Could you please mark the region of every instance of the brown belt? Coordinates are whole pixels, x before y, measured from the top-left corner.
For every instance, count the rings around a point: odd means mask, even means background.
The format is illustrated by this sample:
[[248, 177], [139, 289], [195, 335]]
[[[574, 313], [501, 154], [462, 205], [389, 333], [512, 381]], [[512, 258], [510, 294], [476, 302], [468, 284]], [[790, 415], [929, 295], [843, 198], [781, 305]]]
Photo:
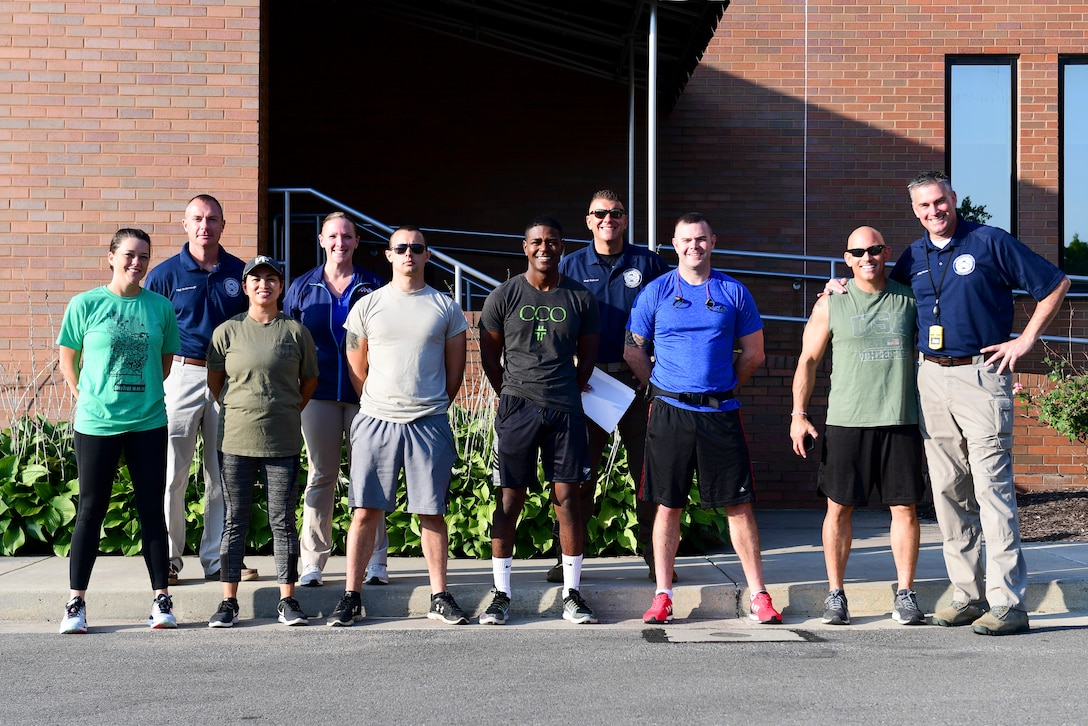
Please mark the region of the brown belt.
[[943, 367], [950, 367], [974, 364], [974, 357], [968, 357], [935, 356], [927, 354], [923, 354], [924, 360], [931, 362]]
[[175, 362], [178, 362], [189, 365], [193, 365], [201, 367], [206, 367], [206, 360], [191, 358], [175, 355], [173, 358]]

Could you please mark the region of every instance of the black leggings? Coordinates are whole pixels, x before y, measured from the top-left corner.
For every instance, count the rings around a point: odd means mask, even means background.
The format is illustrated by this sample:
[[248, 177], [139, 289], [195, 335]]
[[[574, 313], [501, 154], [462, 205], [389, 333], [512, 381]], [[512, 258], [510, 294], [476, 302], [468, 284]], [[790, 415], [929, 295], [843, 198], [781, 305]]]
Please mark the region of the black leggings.
[[104, 436], [75, 433], [74, 440], [79, 482], [78, 514], [72, 537], [70, 556], [70, 587], [74, 590], [86, 590], [98, 553], [102, 527], [107, 511], [122, 452], [131, 476], [137, 513], [140, 524], [143, 555], [154, 590], [167, 588], [169, 575], [168, 543], [164, 511], [167, 439], [167, 426], [152, 430]]

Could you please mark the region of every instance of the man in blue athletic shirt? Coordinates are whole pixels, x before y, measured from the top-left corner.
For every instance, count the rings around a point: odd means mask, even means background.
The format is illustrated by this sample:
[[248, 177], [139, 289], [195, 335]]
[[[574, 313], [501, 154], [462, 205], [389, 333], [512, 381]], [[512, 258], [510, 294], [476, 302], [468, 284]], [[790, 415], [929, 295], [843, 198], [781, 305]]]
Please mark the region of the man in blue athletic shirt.
[[[220, 576], [220, 547], [224, 526], [225, 512], [216, 447], [219, 409], [207, 385], [206, 355], [212, 332], [219, 324], [249, 308], [241, 286], [244, 262], [223, 249], [219, 242], [225, 226], [222, 206], [214, 197], [202, 194], [193, 198], [187, 205], [183, 224], [188, 240], [179, 253], [156, 266], [147, 276], [145, 287], [172, 300], [177, 315], [181, 345], [169, 375], [164, 383], [168, 420], [167, 485], [164, 505], [169, 538], [170, 582], [176, 585], [186, 541], [185, 500], [190, 468], [199, 434], [203, 439], [204, 509], [204, 529], [199, 548], [199, 556], [206, 580], [218, 580]], [[255, 579], [256, 572], [243, 570], [242, 579]]]

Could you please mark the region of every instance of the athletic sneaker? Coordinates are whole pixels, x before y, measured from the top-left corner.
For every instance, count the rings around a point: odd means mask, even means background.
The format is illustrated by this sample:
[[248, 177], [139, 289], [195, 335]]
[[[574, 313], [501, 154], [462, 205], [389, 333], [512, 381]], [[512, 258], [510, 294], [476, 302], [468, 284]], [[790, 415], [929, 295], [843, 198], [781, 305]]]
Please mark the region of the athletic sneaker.
[[388, 575], [387, 565], [383, 564], [374, 564], [368, 566], [365, 579], [363, 584], [370, 585], [387, 585], [389, 580]]
[[209, 628], [230, 628], [238, 622], [239, 605], [236, 598], [227, 598], [222, 600], [217, 610], [209, 620]]
[[655, 594], [650, 608], [644, 614], [643, 619], [645, 623], [652, 624], [664, 624], [672, 621], [673, 617], [673, 612], [672, 601], [667, 593], [662, 592]]
[[447, 592], [432, 594], [430, 608], [426, 617], [452, 625], [460, 625], [467, 624], [468, 618], [456, 602], [451, 593]]
[[917, 604], [916, 593], [909, 589], [902, 589], [897, 592], [893, 606], [892, 619], [899, 623], [906, 625], [919, 625], [926, 624], [926, 617]]
[[311, 564], [305, 566], [299, 580], [299, 585], [306, 587], [320, 587], [323, 585], [322, 578], [322, 573], [319, 567]]
[[279, 602], [277, 608], [279, 622], [289, 626], [304, 626], [309, 624], [308, 616], [303, 611], [300, 605], [296, 599], [292, 597], [284, 597]]
[[850, 619], [847, 598], [843, 590], [839, 589], [832, 589], [825, 599], [825, 611], [822, 618], [823, 624], [838, 625], [846, 625], [850, 624]]
[[177, 622], [172, 609], [172, 598], [166, 594], [160, 594], [155, 597], [153, 602], [148, 620], [148, 626], [153, 629], [171, 629], [177, 627]]
[[550, 583], [562, 583], [564, 580], [563, 566], [561, 562], [555, 564], [547, 571], [545, 579]]
[[572, 589], [568, 590], [568, 594], [563, 601], [563, 618], [570, 622], [577, 624], [593, 624], [598, 623], [598, 619], [595, 613], [592, 609], [584, 600], [577, 589]]
[[510, 603], [510, 598], [506, 593], [497, 589], [491, 589], [492, 599], [485, 611], [479, 617], [479, 623], [482, 625], [502, 625], [506, 623], [509, 615]]
[[781, 624], [782, 620], [780, 614], [774, 609], [770, 595], [765, 591], [759, 591], [750, 601], [750, 611], [749, 618], [762, 624]]
[[65, 607], [65, 614], [62, 620], [59, 631], [60, 634], [82, 634], [87, 632], [86, 608], [86, 604], [83, 598], [79, 596], [75, 596], [68, 601]]
[[327, 619], [327, 625], [334, 627], [349, 627], [362, 618], [361, 596], [358, 592], [346, 591], [342, 596], [334, 609]]

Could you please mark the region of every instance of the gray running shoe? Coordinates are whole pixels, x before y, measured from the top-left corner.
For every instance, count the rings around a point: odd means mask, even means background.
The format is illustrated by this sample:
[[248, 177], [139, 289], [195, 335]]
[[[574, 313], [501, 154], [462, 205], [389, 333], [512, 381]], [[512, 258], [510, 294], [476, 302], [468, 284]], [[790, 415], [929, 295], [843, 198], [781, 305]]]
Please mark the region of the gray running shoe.
[[926, 617], [917, 604], [916, 593], [909, 589], [902, 589], [897, 592], [894, 601], [892, 615], [892, 619], [903, 625], [921, 625], [926, 624]]
[[570, 589], [567, 596], [563, 601], [563, 618], [575, 624], [594, 624], [598, 622], [596, 614], [584, 600], [577, 589]]
[[467, 624], [468, 620], [465, 614], [456, 602], [451, 593], [447, 592], [440, 592], [431, 596], [431, 603], [427, 618], [434, 619], [450, 625], [460, 625]]
[[839, 589], [835, 589], [830, 591], [828, 595], [825, 599], [825, 612], [822, 617], [822, 623], [832, 625], [846, 625], [850, 624], [850, 618], [847, 598], [843, 590]]
[[482, 625], [502, 625], [506, 623], [508, 618], [510, 606], [510, 598], [506, 593], [497, 589], [491, 589], [492, 599], [486, 610], [479, 617], [479, 623]]

